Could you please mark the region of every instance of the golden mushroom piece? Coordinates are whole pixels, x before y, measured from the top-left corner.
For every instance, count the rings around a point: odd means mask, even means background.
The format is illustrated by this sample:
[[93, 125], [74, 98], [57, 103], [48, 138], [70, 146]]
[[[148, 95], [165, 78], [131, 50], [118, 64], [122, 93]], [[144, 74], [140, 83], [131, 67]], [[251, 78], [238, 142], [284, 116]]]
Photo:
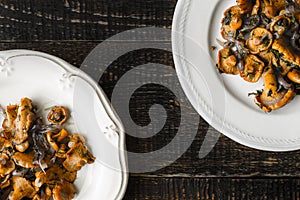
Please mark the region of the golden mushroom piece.
[[10, 159], [9, 160], [1, 161], [0, 162], [2, 162], [2, 164], [0, 166], [0, 177], [3, 177], [10, 174], [13, 170], [14, 172], [15, 166], [14, 162]]
[[32, 200], [52, 200], [54, 199], [50, 197], [52, 197], [52, 192], [50, 188], [48, 187], [47, 186], [44, 190], [44, 188], [39, 192], [40, 194], [37, 193], [37, 195], [36, 193]]
[[245, 0], [237, 0], [237, 2], [238, 4], [241, 9], [241, 13], [243, 14], [248, 12], [251, 11], [253, 5], [253, 1]]
[[77, 173], [84, 165], [93, 163], [96, 159], [87, 148], [84, 137], [79, 134], [70, 133], [60, 125], [66, 122], [69, 116], [66, 108], [62, 106], [57, 106], [53, 107], [47, 117], [51, 123], [44, 123], [43, 116], [38, 116], [35, 107], [29, 98], [22, 98], [19, 104], [7, 106], [3, 118], [5, 118], [2, 123], [2, 130], [0, 130], [0, 200], [57, 200], [70, 200], [74, 198], [76, 191], [74, 183], [77, 177]]
[[12, 178], [13, 186], [13, 193], [10, 194], [9, 199], [12, 200], [22, 200], [24, 197], [33, 198], [36, 192], [30, 181], [29, 181], [22, 177], [16, 176]]
[[279, 65], [277, 63], [277, 59], [273, 53], [271, 53], [273, 52], [268, 50], [266, 51], [261, 52], [258, 54], [256, 54], [263, 62], [271, 64], [275, 66]]
[[68, 135], [68, 131], [67, 133], [66, 129], [61, 129], [59, 133], [56, 134], [52, 137], [54, 138], [59, 142], [60, 142], [65, 139]]
[[284, 72], [284, 76], [287, 72], [289, 72], [292, 67], [299, 68], [300, 64], [300, 57], [299, 53], [295, 52], [292, 47], [287, 44], [287, 42], [283, 39], [281, 38], [274, 41], [272, 45], [272, 50], [277, 56], [280, 61], [280, 65], [282, 66], [285, 73]]
[[260, 0], [256, 0], [255, 3], [252, 8], [251, 15], [253, 15], [258, 14], [260, 7], [261, 3]]
[[232, 6], [224, 12], [224, 17], [222, 21], [222, 24], [221, 33], [224, 39], [225, 39], [229, 36], [231, 36], [235, 35], [237, 30], [241, 27], [243, 23], [242, 16], [242, 11], [240, 7], [238, 6]]
[[32, 111], [33, 107], [32, 106], [32, 102], [30, 99], [26, 98], [22, 98], [19, 105], [12, 105], [7, 107], [6, 110], [7, 119], [3, 122], [3, 128], [7, 130], [5, 131], [10, 134], [6, 134], [8, 140], [9, 138], [13, 144], [20, 144], [24, 142], [28, 137], [28, 131], [34, 118], [34, 115]]
[[296, 69], [292, 69], [291, 71], [287, 73], [287, 75], [288, 79], [295, 83], [300, 84], [300, 70]]
[[244, 60], [244, 66], [243, 70], [240, 71], [240, 76], [244, 78], [244, 80], [248, 81], [249, 82], [257, 82], [261, 76], [265, 65], [263, 61], [260, 60], [257, 56], [253, 55], [248, 55]]
[[224, 48], [218, 52], [218, 65], [217, 63], [218, 68], [221, 73], [232, 74], [238, 74], [239, 72], [237, 68], [237, 61], [235, 56], [232, 51], [231, 51], [229, 47], [226, 47]]
[[285, 0], [261, 0], [261, 12], [263, 13], [270, 19], [274, 17], [279, 14], [280, 11], [285, 8], [286, 4]]
[[34, 152], [24, 153], [19, 152], [15, 152], [13, 156], [12, 157], [12, 158], [16, 164], [16, 165], [20, 166], [24, 168], [36, 168], [39, 166], [34, 164], [33, 165], [34, 159]]
[[248, 82], [258, 82], [261, 76], [264, 82], [264, 88], [256, 93], [254, 101], [265, 113], [282, 107], [292, 100], [296, 94], [300, 94], [300, 24], [300, 12], [299, 10], [300, 0], [291, 1], [287, 0], [236, 0], [236, 6], [231, 6], [225, 10], [220, 31], [221, 35], [226, 41], [224, 43], [217, 41], [222, 47], [219, 51], [217, 57], [218, 62], [217, 67], [220, 73], [233, 74], [239, 74], [241, 78]]
[[5, 112], [7, 117], [7, 121], [5, 124], [4, 122], [5, 128], [9, 127], [10, 129], [13, 128], [14, 124], [14, 120], [15, 120], [17, 116], [17, 112], [18, 106], [16, 105], [10, 105], [6, 107], [6, 111]]
[[63, 106], [57, 106], [53, 107], [48, 115], [48, 121], [53, 124], [61, 125], [68, 119], [69, 115], [67, 109]]
[[280, 35], [282, 35], [285, 31], [289, 29], [290, 23], [291, 22], [290, 18], [287, 17], [283, 15], [278, 16], [274, 17], [270, 26], [270, 31], [272, 32], [276, 32]]
[[272, 46], [273, 38], [272, 33], [266, 29], [265, 28], [257, 27], [250, 32], [250, 38], [246, 40], [246, 45], [249, 49], [252, 54], [257, 54], [270, 48], [271, 44]]
[[2, 153], [11, 154], [13, 149], [13, 146], [7, 139], [0, 137], [0, 152]]
[[85, 164], [89, 164], [94, 162], [95, 158], [88, 150], [86, 146], [81, 142], [80, 142], [73, 144], [73, 145], [67, 153], [67, 155], [65, 160], [63, 163], [64, 168], [71, 172], [80, 170]]
[[264, 89], [260, 92], [257, 93], [254, 100], [255, 102], [263, 111], [268, 112], [281, 108], [292, 100], [296, 94], [293, 89], [286, 89], [282, 88], [282, 89], [278, 91], [278, 87], [277, 78], [275, 74], [274, 69], [270, 66], [268, 66], [268, 68], [262, 75], [262, 76], [264, 80]]
[[15, 145], [16, 150], [18, 150], [20, 152], [24, 152], [28, 149], [29, 145], [30, 145], [28, 140], [27, 140], [21, 144], [17, 145]]
[[70, 200], [74, 198], [75, 194], [75, 189], [74, 185], [68, 182], [62, 181], [64, 182], [58, 183], [56, 184], [53, 190], [53, 199], [56, 200]]
[[48, 132], [46, 136], [47, 140], [51, 146], [55, 151], [58, 151], [59, 150], [59, 146], [57, 144], [53, 139], [52, 137], [53, 133], [52, 132]]
[[0, 190], [4, 190], [3, 189], [8, 187], [9, 185], [10, 187], [10, 175], [7, 175], [3, 178], [0, 177]]
[[54, 185], [62, 180], [69, 182], [74, 182], [77, 176], [76, 172], [70, 172], [66, 170], [63, 166], [56, 164], [54, 164], [51, 168], [47, 169], [45, 173], [43, 171], [39, 171], [35, 173], [35, 176], [36, 178], [33, 184], [34, 184], [34, 186], [39, 188], [43, 185], [46, 184], [50, 185]]

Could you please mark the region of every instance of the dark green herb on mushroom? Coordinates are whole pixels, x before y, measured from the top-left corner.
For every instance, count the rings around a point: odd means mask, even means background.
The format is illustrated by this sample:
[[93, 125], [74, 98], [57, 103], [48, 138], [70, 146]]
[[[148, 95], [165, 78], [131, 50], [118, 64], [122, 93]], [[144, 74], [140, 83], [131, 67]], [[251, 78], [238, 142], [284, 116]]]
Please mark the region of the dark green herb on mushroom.
[[4, 112], [5, 114], [0, 137], [0, 199], [7, 199], [16, 200], [31, 199], [35, 200], [40, 199], [52, 199], [56, 200], [60, 199], [69, 200], [73, 199], [76, 191], [74, 184], [76, 177], [77, 171], [81, 169], [84, 165], [93, 163], [95, 158], [86, 147], [84, 137], [78, 134], [71, 134], [62, 126], [66, 120], [65, 116], [69, 116], [65, 108], [56, 106], [50, 116], [57, 114], [59, 120], [47, 125], [35, 112], [35, 108], [29, 98], [22, 98], [19, 104], [7, 106]]
[[[296, 87], [299, 92], [300, 76], [300, 8], [297, 0], [270, 0], [266, 1], [254, 0], [237, 0], [237, 5], [232, 6], [225, 11], [222, 22], [221, 34], [225, 42], [217, 42], [223, 47], [218, 54], [218, 62], [217, 66], [220, 72], [234, 75], [238, 74], [247, 81], [254, 82], [263, 77], [264, 82], [264, 89], [257, 90], [261, 92], [250, 93], [255, 95], [255, 102], [260, 108], [266, 112], [281, 108], [293, 99], [296, 93]], [[250, 62], [247, 58], [255, 56], [254, 60]], [[223, 55], [222, 59], [219, 55]]]

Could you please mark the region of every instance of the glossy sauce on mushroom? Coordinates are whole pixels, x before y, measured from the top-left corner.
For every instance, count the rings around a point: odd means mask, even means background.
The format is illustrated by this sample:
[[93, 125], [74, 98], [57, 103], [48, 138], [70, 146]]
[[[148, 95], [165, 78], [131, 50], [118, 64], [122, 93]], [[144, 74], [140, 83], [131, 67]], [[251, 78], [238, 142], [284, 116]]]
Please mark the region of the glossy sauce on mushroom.
[[264, 82], [264, 88], [250, 94], [255, 94], [254, 101], [263, 111], [268, 112], [281, 108], [287, 104], [293, 99], [300, 88], [300, 6], [298, 1], [294, 0], [237, 0], [237, 5], [231, 7], [225, 10], [222, 22], [221, 34], [225, 42], [221, 42], [223, 47], [218, 54], [218, 62], [217, 67], [219, 72], [229, 74], [235, 75], [239, 74], [245, 81], [252, 82], [256, 82], [262, 78]]
[[36, 115], [31, 99], [27, 98], [22, 98], [19, 104], [6, 106], [5, 114], [6, 118], [3, 122], [0, 138], [0, 188], [1, 190], [0, 199], [21, 200], [23, 199], [44, 200], [52, 199], [57, 200], [70, 200], [74, 198], [76, 191], [74, 184], [77, 175], [77, 171], [81, 169], [84, 165], [93, 163], [95, 158], [85, 145], [85, 140], [81, 134], [70, 134], [63, 125], [67, 120], [69, 116], [66, 108], [62, 106], [57, 106], [53, 107], [48, 115], [49, 124], [44, 123], [42, 119]]

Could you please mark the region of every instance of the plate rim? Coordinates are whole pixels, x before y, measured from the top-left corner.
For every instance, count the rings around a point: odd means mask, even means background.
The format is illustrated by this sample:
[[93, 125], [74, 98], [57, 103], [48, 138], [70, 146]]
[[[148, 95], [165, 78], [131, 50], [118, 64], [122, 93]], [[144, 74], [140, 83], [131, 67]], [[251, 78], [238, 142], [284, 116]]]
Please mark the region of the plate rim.
[[67, 73], [71, 73], [71, 74], [83, 79], [91, 86], [96, 93], [102, 105], [105, 110], [107, 115], [112, 123], [113, 127], [108, 127], [115, 133], [119, 136], [118, 145], [118, 155], [121, 169], [120, 173], [122, 174], [121, 186], [120, 186], [119, 190], [114, 199], [116, 200], [120, 200], [124, 197], [127, 187], [129, 176], [128, 167], [128, 163], [126, 151], [125, 134], [125, 130], [121, 120], [108, 99], [102, 88], [98, 84], [98, 83], [89, 76], [85, 72], [62, 59], [56, 56], [43, 52], [24, 49], [12, 49], [0, 51], [0, 67], [8, 64], [8, 60], [12, 58], [18, 57], [33, 56], [48, 60], [56, 64], [60, 67], [64, 69]]
[[[254, 148], [259, 150], [279, 152], [292, 151], [300, 149], [300, 142], [298, 139], [292, 140], [287, 140], [275, 139], [263, 137], [258, 137], [242, 131], [235, 127], [234, 125], [227, 123], [225, 119], [219, 121], [217, 120], [213, 121], [208, 111], [210, 109], [208, 104], [201, 102], [204, 101], [201, 96], [196, 90], [194, 85], [190, 78], [187, 62], [182, 58], [185, 54], [185, 46], [186, 30], [186, 26], [188, 19], [189, 12], [191, 5], [194, 0], [178, 0], [175, 9], [173, 17], [172, 28], [172, 32], [171, 37], [173, 57], [176, 72], [178, 76], [179, 81], [186, 95], [194, 108], [202, 117], [206, 121], [213, 127], [221, 133], [235, 141], [243, 145]], [[200, 98], [202, 100], [199, 102], [198, 102]]]

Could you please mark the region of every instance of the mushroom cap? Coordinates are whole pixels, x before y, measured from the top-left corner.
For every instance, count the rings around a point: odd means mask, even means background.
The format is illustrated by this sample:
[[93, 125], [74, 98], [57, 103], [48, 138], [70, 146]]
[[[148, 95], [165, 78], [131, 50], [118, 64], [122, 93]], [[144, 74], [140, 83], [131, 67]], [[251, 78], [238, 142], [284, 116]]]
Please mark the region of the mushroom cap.
[[32, 151], [28, 153], [15, 152], [13, 156], [12, 157], [12, 158], [16, 164], [16, 165], [20, 166], [24, 168], [37, 168], [40, 166], [33, 164], [34, 160], [34, 152]]
[[222, 48], [224, 49], [219, 50], [218, 55], [218, 63], [217, 65], [220, 72], [228, 74], [234, 74], [234, 75], [239, 73], [237, 66], [237, 63], [236, 58], [233, 54], [229, 47]]
[[56, 200], [70, 200], [74, 198], [75, 194], [75, 186], [71, 183], [64, 181], [63, 182], [57, 183], [54, 188], [53, 191], [53, 199]]
[[17, 114], [17, 116], [14, 122], [15, 129], [12, 133], [12, 142], [15, 144], [20, 144], [24, 142], [28, 137], [28, 131], [34, 119], [34, 115], [35, 116], [32, 112], [33, 107], [32, 105], [32, 101], [28, 98], [22, 98], [18, 107]]
[[250, 39], [249, 37], [246, 41], [246, 45], [249, 49], [252, 54], [257, 54], [270, 48], [272, 44], [273, 40], [273, 37], [271, 32], [266, 29], [261, 27], [257, 27], [250, 32]]
[[264, 80], [264, 89], [260, 92], [257, 93], [254, 99], [255, 103], [263, 110], [266, 112], [270, 112], [270, 111], [278, 109], [284, 106], [290, 102], [295, 96], [296, 94], [293, 88], [289, 89], [285, 89], [283, 88], [278, 91], [278, 87], [277, 78], [273, 68], [270, 66], [268, 66], [264, 73], [263, 72], [262, 76]]
[[249, 82], [257, 82], [260, 78], [261, 76], [265, 65], [263, 61], [256, 56], [254, 55], [249, 55], [245, 57], [244, 62], [244, 66], [243, 70], [240, 71], [240, 76], [244, 78], [243, 79]]
[[77, 176], [77, 172], [70, 172], [66, 170], [63, 166], [56, 164], [53, 165], [53, 166], [46, 170], [46, 173], [45, 173], [41, 171], [35, 173], [36, 179], [35, 178], [34, 184], [36, 187], [40, 187], [44, 184], [46, 183], [47, 184], [54, 185], [62, 180], [70, 182], [74, 182]]
[[32, 198], [36, 193], [35, 189], [34, 188], [31, 184], [31, 182], [22, 177], [16, 176], [14, 177], [12, 177], [13, 191], [14, 192], [10, 194], [9, 199], [12, 200], [20, 200], [25, 197]]
[[28, 140], [26, 140], [26, 141], [20, 144], [16, 145], [15, 146], [16, 149], [20, 152], [24, 152], [28, 149], [29, 145], [30, 145]]
[[10, 154], [13, 149], [13, 146], [7, 139], [0, 137], [0, 152], [2, 152]]
[[0, 169], [0, 177], [3, 177], [11, 173], [15, 168], [15, 164], [11, 159], [7, 161], [6, 161], [5, 165], [1, 166]]
[[5, 112], [7, 117], [7, 122], [3, 128], [13, 128], [14, 123], [13, 125], [13, 123], [17, 116], [17, 113], [18, 105], [8, 105], [6, 108]]
[[63, 106], [54, 106], [49, 113], [47, 118], [50, 123], [58, 125], [62, 125], [67, 120], [69, 116], [67, 109]]
[[291, 89], [288, 90], [284, 89], [281, 92], [277, 93], [278, 94], [274, 97], [272, 97], [268, 96], [268, 93], [263, 90], [262, 92], [255, 96], [255, 102], [260, 108], [266, 112], [270, 112], [273, 110], [279, 109], [287, 104], [295, 97], [296, 93]]
[[229, 36], [235, 34], [236, 30], [237, 30], [241, 27], [243, 23], [242, 16], [242, 11], [240, 7], [238, 6], [233, 6], [229, 8], [224, 12], [224, 17], [222, 21], [221, 36], [225, 39]]
[[34, 195], [33, 200], [50, 200], [51, 196], [52, 196], [52, 192], [50, 188], [48, 187], [44, 188], [39, 191], [39, 194], [35, 194], [35, 197]]
[[285, 8], [286, 4], [285, 0], [262, 0], [261, 3], [261, 12], [263, 13], [270, 19], [277, 15], [279, 12], [280, 11]]
[[274, 17], [271, 24], [270, 25], [270, 31], [272, 32], [276, 32], [281, 35], [289, 28], [291, 20], [289, 19], [291, 18], [289, 18], [284, 15], [281, 15]]
[[63, 163], [63, 165], [67, 170], [71, 172], [80, 170], [85, 164], [89, 164], [94, 162], [95, 158], [88, 150], [86, 146], [81, 142], [77, 142], [79, 143], [75, 143], [72, 147], [67, 153], [67, 157]]
[[[35, 114], [33, 108], [31, 99], [23, 98], [19, 105], [7, 106], [7, 116], [6, 120], [2, 125], [4, 129], [0, 138], [0, 191], [1, 189], [0, 199], [20, 200], [24, 199], [45, 200], [51, 199], [58, 200], [71, 200], [75, 195], [75, 187], [73, 184], [77, 176], [77, 171], [84, 165], [94, 162], [95, 158], [88, 150], [86, 146], [84, 137], [79, 134], [69, 134], [66, 129], [57, 130], [61, 126], [46, 125], [42, 123], [41, 118], [35, 118]], [[57, 106], [53, 108], [48, 117], [57, 124], [61, 125], [66, 121], [69, 115], [65, 107]], [[48, 149], [44, 143], [52, 146], [57, 152], [50, 150], [44, 153], [43, 149]], [[31, 126], [32, 130], [28, 131]], [[42, 154], [42, 157], [37, 157]], [[69, 167], [67, 170], [65, 166]]]
[[[274, 41], [272, 45], [272, 49], [277, 50], [280, 55], [281, 55], [280, 59], [286, 61], [287, 61], [294, 65], [300, 66], [300, 57], [299, 53], [295, 52], [289, 45], [289, 43], [286, 38], [281, 38], [274, 40]], [[283, 66], [286, 63], [282, 63]]]
[[239, 6], [241, 9], [241, 13], [243, 14], [251, 11], [253, 5], [253, 1], [245, 0], [237, 0], [237, 2]]
[[300, 70], [296, 69], [292, 69], [291, 71], [287, 73], [287, 77], [290, 78], [288, 79], [295, 83], [300, 84]]

